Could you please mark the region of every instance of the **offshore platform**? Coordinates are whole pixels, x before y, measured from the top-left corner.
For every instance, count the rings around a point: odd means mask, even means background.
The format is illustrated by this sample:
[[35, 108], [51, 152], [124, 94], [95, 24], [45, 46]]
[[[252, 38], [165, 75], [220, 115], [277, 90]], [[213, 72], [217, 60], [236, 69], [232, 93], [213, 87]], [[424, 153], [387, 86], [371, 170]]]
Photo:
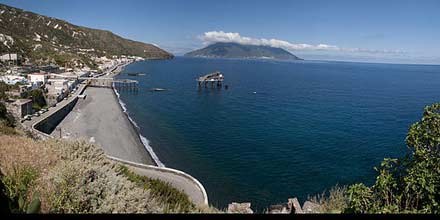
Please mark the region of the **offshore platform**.
[[201, 86], [203, 83], [205, 86], [206, 87], [210, 82], [212, 87], [216, 84], [216, 85], [221, 87], [224, 78], [223, 74], [219, 71], [215, 71], [217, 72], [207, 74], [203, 76], [196, 78], [196, 82], [197, 81], [199, 86]]

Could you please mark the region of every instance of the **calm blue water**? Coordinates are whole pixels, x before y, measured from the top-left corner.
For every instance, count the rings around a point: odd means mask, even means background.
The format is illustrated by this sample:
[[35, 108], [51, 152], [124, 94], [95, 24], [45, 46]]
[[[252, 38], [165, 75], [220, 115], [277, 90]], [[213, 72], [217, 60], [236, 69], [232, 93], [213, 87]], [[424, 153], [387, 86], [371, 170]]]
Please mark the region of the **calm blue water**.
[[[172, 60], [139, 62], [129, 65], [124, 72], [144, 72], [145, 76], [131, 77], [123, 73], [117, 77], [140, 80], [140, 91], [136, 93], [121, 92], [121, 98], [126, 104], [130, 115], [139, 125], [141, 134], [147, 138], [159, 158], [166, 166], [183, 170], [200, 180], [207, 190], [210, 202], [217, 207], [224, 207], [231, 202], [251, 202], [254, 208], [260, 210], [271, 204], [286, 202], [288, 198], [297, 197], [303, 202], [310, 195], [320, 193], [336, 184], [349, 184], [357, 182], [372, 184], [375, 178], [373, 167], [378, 165], [384, 157], [398, 157], [405, 153], [405, 136], [409, 126], [421, 117], [424, 106], [440, 101], [440, 66], [407, 65], [301, 61], [296, 63], [267, 61], [206, 59], [178, 57]], [[198, 89], [195, 79], [198, 75], [218, 70], [224, 73], [228, 90], [213, 88]], [[166, 92], [148, 92], [153, 87], [168, 88]]]

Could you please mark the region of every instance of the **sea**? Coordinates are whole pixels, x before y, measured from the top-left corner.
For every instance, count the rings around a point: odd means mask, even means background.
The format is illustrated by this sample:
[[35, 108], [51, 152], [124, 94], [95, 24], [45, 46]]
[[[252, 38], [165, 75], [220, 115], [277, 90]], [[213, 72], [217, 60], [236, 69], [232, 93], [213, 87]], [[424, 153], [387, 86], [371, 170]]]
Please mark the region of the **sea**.
[[[139, 80], [139, 91], [118, 91], [120, 100], [132, 120], [137, 126], [146, 146], [160, 164], [186, 172], [198, 179], [206, 189], [211, 205], [222, 208], [233, 202], [251, 202], [253, 210], [262, 211], [270, 205], [284, 203], [290, 198], [296, 197], [302, 202], [313, 196], [327, 191], [336, 185], [342, 186], [360, 182], [370, 185], [374, 183], [377, 174], [374, 169], [385, 158], [403, 157], [408, 151], [404, 140], [410, 126], [421, 118], [425, 106], [440, 101], [440, 66], [317, 61], [297, 61], [291, 62], [267, 60], [215, 59], [177, 57], [170, 60], [141, 61], [128, 65], [117, 78]], [[225, 78], [221, 87], [211, 84], [199, 86], [195, 78], [215, 71], [221, 71]], [[151, 92], [151, 88], [163, 88], [167, 91]], [[128, 73], [143, 73], [137, 76]]]

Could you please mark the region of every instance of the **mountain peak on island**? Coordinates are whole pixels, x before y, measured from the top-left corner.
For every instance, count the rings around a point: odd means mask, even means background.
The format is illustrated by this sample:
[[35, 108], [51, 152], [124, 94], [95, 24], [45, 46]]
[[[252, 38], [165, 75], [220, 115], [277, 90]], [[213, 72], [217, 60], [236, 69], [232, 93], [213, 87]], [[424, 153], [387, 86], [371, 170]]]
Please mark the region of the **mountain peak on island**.
[[281, 48], [277, 48], [268, 46], [250, 45], [228, 42], [218, 42], [208, 46], [204, 48], [187, 53], [183, 56], [194, 57], [198, 57], [221, 58], [233, 58], [256, 59], [265, 59], [288, 60], [302, 60], [302, 59], [285, 50]]

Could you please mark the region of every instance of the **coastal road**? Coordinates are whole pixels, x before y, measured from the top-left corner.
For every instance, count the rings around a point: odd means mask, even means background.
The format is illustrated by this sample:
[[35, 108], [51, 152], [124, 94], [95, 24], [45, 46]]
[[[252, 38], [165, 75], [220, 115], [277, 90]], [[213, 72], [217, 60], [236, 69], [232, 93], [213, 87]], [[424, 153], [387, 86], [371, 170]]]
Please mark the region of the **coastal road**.
[[[77, 91], [71, 94], [72, 95], [65, 100], [59, 101], [55, 107], [49, 107], [47, 112], [44, 113], [39, 116], [35, 117], [36, 116], [32, 116], [31, 120], [27, 120], [22, 123], [22, 125], [28, 128], [32, 129], [32, 126], [42, 121], [61, 109], [71, 102], [86, 88], [85, 81], [83, 83], [79, 84]], [[112, 77], [121, 71], [127, 65], [131, 63], [126, 63], [128, 64], [118, 64], [110, 70], [102, 74], [104, 75]]]
[[166, 182], [170, 183], [173, 187], [184, 192], [194, 204], [202, 206], [208, 205], [208, 199], [207, 194], [202, 184], [196, 179], [188, 174], [181, 171], [170, 168], [160, 167], [141, 164], [123, 160], [119, 159], [120, 158], [108, 157], [111, 159], [120, 162], [124, 163], [130, 170], [139, 175], [146, 176], [153, 179], [159, 179]]
[[185, 192], [194, 203], [199, 205], [204, 204], [205, 197], [201, 189], [197, 187], [194, 187], [194, 182], [185, 177], [176, 174], [172, 174], [168, 172], [161, 172], [156, 170], [152, 170], [146, 169], [130, 166], [130, 169], [134, 172], [139, 175], [143, 175], [155, 179], [159, 179], [163, 181], [168, 182], [174, 187]]
[[33, 115], [31, 120], [27, 120], [22, 123], [25, 127], [32, 128], [32, 126], [45, 119], [54, 113], [65, 107], [67, 105], [72, 101], [77, 98], [77, 97], [84, 89], [86, 85], [84, 84], [79, 84], [77, 91], [75, 92], [69, 97], [65, 100], [60, 101], [55, 107], [49, 107], [47, 112], [44, 113], [37, 117], [34, 116]]

